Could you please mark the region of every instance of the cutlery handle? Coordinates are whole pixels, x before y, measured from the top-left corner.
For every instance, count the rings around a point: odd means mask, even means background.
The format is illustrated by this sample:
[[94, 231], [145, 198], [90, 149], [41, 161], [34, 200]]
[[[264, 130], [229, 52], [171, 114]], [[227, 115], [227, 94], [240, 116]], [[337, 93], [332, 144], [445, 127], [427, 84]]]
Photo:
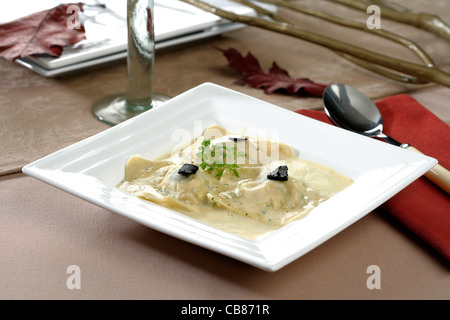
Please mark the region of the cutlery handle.
[[[428, 179], [434, 183], [449, 194], [450, 194], [450, 172], [439, 164], [437, 164], [437, 165], [428, 171], [425, 175]], [[405, 149], [412, 151], [422, 154], [419, 150], [412, 146], [409, 146]]]

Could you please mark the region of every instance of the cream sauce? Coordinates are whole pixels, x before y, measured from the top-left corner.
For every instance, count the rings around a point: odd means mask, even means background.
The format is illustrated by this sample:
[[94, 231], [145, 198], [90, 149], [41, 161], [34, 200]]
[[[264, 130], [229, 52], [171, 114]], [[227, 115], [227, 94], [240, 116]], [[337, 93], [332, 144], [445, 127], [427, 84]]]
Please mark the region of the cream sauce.
[[[157, 160], [149, 160], [137, 155], [132, 156], [126, 163], [124, 180], [117, 186], [122, 190], [181, 213], [222, 230], [250, 239], [256, 239], [308, 214], [312, 209], [353, 183], [351, 179], [329, 168], [296, 157], [292, 148], [285, 144], [259, 138], [243, 137], [239, 135], [228, 135], [225, 129], [213, 125], [205, 131], [203, 135], [186, 148], [173, 156]], [[288, 166], [288, 181], [269, 180], [267, 176], [280, 166]], [[198, 172], [186, 176], [177, 172], [184, 163], [191, 163], [199, 166]], [[219, 173], [225, 167], [215, 166], [220, 171], [209, 171], [207, 165], [213, 162], [234, 165]]]

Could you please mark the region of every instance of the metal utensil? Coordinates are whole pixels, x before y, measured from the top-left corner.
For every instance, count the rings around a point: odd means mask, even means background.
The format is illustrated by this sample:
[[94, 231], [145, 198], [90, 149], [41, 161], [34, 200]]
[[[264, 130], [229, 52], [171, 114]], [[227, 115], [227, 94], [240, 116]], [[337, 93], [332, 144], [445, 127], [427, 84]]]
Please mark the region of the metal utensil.
[[[336, 125], [354, 132], [368, 136], [380, 138], [389, 143], [411, 151], [422, 153], [412, 146], [406, 143], [401, 143], [386, 135], [382, 132], [383, 128], [383, 122], [381, 114], [375, 104], [365, 95], [360, 91], [350, 86], [343, 84], [333, 84], [326, 88], [323, 95], [323, 101], [325, 112]], [[442, 166], [438, 164], [425, 174], [426, 177], [445, 191], [450, 194], [450, 172]]]

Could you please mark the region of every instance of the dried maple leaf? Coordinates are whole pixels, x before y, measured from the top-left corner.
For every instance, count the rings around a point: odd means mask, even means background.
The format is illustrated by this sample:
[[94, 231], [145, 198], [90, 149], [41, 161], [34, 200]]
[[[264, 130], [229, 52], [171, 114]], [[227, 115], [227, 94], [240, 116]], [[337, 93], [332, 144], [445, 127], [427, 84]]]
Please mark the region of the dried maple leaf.
[[249, 52], [245, 57], [233, 47], [226, 50], [215, 48], [222, 52], [227, 59], [229, 67], [239, 72], [244, 83], [256, 88], [263, 88], [266, 94], [270, 94], [280, 89], [292, 94], [309, 94], [309, 95], [321, 97], [324, 90], [328, 85], [316, 83], [306, 78], [300, 78], [294, 79], [289, 75], [287, 71], [281, 68], [274, 62], [269, 70], [263, 70], [260, 65], [259, 61]]
[[85, 28], [81, 25], [77, 28], [71, 28], [67, 23], [67, 19], [73, 15], [73, 12], [68, 8], [73, 5], [78, 6], [82, 11], [82, 3], [76, 4], [62, 4], [48, 10], [41, 11], [13, 21], [0, 25], [0, 56], [2, 56], [11, 62], [18, 58], [36, 54], [48, 54], [52, 56], [60, 56], [64, 46], [74, 44], [85, 39]]

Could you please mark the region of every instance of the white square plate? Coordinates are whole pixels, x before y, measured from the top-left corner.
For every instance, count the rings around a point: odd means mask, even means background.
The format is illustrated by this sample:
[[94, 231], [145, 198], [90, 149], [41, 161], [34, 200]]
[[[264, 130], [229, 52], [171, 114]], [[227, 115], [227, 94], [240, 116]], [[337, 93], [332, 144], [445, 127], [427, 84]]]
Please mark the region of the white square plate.
[[[267, 271], [276, 271], [316, 247], [373, 210], [430, 169], [437, 163], [435, 159], [409, 151], [326, 124], [231, 90], [206, 82], [172, 99], [161, 106], [34, 162], [24, 167], [23, 172], [109, 210], [113, 211], [159, 231], [223, 254]], [[279, 140], [292, 146], [301, 158], [328, 166], [353, 179], [355, 183], [317, 207], [305, 217], [255, 241], [239, 237], [121, 191], [115, 186], [123, 179], [126, 160], [132, 155], [139, 154], [150, 159], [158, 158], [171, 152], [174, 147], [180, 144], [180, 133], [189, 134], [194, 138], [211, 124], [217, 124], [229, 129], [243, 129], [266, 136], [276, 132]]]

